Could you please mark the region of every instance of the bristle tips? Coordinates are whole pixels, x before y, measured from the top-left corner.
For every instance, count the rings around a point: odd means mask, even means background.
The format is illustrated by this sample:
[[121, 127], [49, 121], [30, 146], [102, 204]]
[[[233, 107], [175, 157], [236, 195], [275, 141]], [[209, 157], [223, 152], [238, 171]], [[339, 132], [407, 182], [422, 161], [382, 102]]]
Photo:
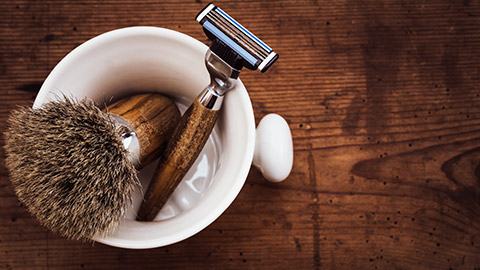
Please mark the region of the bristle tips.
[[88, 100], [76, 101], [64, 97], [58, 101], [53, 101], [35, 109], [21, 108], [12, 112], [8, 120], [8, 127], [5, 133], [6, 164], [15, 193], [31, 214], [38, 219], [40, 223], [51, 230], [71, 239], [90, 241], [97, 237], [106, 236], [115, 230], [131, 199], [131, 193], [139, 184], [136, 171], [133, 165], [128, 159], [128, 154], [124, 148], [115, 126], [108, 116], [97, 108], [93, 102]]

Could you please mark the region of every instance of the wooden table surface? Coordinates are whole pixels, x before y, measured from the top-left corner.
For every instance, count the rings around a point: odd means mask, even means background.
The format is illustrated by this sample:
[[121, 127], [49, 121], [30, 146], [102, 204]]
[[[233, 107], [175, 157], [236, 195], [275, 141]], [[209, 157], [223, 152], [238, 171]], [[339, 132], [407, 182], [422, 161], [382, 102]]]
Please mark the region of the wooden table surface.
[[[20, 206], [9, 180], [4, 164], [4, 151], [0, 149], [0, 269], [147, 269], [337, 269], [480, 269], [480, 1], [366, 1], [348, 0], [334, 1], [290, 0], [258, 1], [220, 1], [214, 2], [280, 53], [280, 60], [265, 75], [245, 70], [241, 77], [250, 94], [257, 123], [267, 113], [278, 113], [285, 117], [292, 131], [295, 151], [293, 172], [285, 182], [276, 185], [266, 182], [257, 169], [252, 168], [245, 185], [233, 204], [215, 222], [193, 237], [171, 246], [146, 250], [125, 250], [97, 243], [93, 245], [64, 239], [47, 231]], [[208, 42], [194, 18], [206, 1], [104, 1], [0, 1], [0, 130], [4, 130], [9, 112], [18, 105], [31, 105], [43, 81], [58, 61], [78, 45], [97, 35], [113, 29], [139, 25], [159, 26], [183, 32], [203, 42]]]

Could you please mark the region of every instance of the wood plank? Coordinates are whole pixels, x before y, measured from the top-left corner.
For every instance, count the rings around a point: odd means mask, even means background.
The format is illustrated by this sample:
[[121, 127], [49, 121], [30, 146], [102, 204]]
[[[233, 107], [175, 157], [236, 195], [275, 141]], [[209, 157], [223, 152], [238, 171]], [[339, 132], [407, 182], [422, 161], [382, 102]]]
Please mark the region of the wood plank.
[[[480, 3], [476, 1], [309, 1], [220, 1], [215, 2], [279, 53], [281, 58], [266, 74], [246, 70], [240, 75], [251, 97], [257, 123], [267, 113], [278, 113], [285, 117], [291, 127], [294, 140], [295, 158], [292, 174], [284, 183], [268, 184], [256, 169], [252, 169], [239, 196], [221, 217], [197, 235], [171, 246], [147, 250], [124, 250], [97, 243], [93, 245], [63, 239], [46, 231], [18, 204], [2, 161], [0, 170], [0, 268], [11, 269], [98, 269], [105, 268], [128, 269], [136, 268], [149, 269], [331, 269], [480, 269], [480, 56]], [[113, 29], [137, 25], [154, 25], [180, 31], [204, 42], [208, 41], [193, 17], [207, 3], [200, 0], [186, 2], [145, 0], [141, 1], [30, 1], [0, 2], [0, 105], [0, 127], [3, 131], [9, 112], [18, 105], [31, 105], [43, 81], [55, 65], [71, 50], [92, 37]], [[0, 158], [5, 160], [2, 148]]]

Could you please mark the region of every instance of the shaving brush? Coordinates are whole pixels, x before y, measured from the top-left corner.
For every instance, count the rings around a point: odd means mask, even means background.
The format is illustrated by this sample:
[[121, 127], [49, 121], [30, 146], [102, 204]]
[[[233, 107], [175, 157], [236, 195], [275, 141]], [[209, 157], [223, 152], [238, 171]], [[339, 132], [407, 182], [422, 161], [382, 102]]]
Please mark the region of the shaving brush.
[[45, 104], [38, 108], [19, 108], [10, 115], [5, 136], [6, 165], [16, 194], [20, 201], [42, 225], [70, 239], [89, 240], [107, 236], [115, 230], [131, 201], [132, 192], [141, 186], [137, 177], [137, 171], [157, 157], [166, 141], [177, 124], [180, 114], [174, 103], [168, 98], [159, 94], [141, 94], [120, 100], [102, 111], [89, 99], [75, 100], [64, 97]]

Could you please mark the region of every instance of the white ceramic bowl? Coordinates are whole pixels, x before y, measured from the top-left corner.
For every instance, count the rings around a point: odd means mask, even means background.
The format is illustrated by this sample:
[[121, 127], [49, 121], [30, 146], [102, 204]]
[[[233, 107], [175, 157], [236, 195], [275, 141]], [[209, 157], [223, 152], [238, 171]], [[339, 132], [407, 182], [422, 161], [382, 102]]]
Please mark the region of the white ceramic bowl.
[[[175, 31], [154, 27], [132, 27], [112, 31], [96, 37], [79, 46], [62, 59], [49, 75], [42, 86], [34, 103], [34, 108], [63, 94], [81, 98], [87, 96], [99, 102], [105, 102], [114, 97], [143, 92], [159, 92], [173, 97], [182, 110], [192, 101], [209, 82], [209, 77], [204, 64], [204, 56], [207, 49], [206, 45], [188, 36]], [[134, 197], [134, 203], [121, 223], [119, 229], [110, 237], [95, 240], [113, 246], [127, 248], [153, 248], [175, 243], [193, 235], [212, 223], [230, 205], [241, 189], [245, 181], [253, 158], [256, 138], [253, 110], [249, 97], [243, 84], [240, 80], [236, 87], [227, 94], [218, 122], [203, 152], [154, 222], [135, 222], [135, 213], [143, 194], [139, 191]], [[284, 120], [277, 116], [269, 116], [274, 119], [263, 125], [271, 131], [277, 127], [284, 135], [281, 139], [280, 146], [272, 150], [286, 156], [276, 168], [270, 168], [267, 159], [260, 153], [255, 154], [256, 160], [268, 167], [261, 169], [270, 180], [277, 181], [284, 179], [290, 171], [292, 162], [292, 145], [290, 132]], [[152, 166], [148, 166], [139, 173], [144, 191], [152, 173]], [[270, 134], [262, 141], [275, 141]], [[269, 149], [263, 151], [272, 154]]]

